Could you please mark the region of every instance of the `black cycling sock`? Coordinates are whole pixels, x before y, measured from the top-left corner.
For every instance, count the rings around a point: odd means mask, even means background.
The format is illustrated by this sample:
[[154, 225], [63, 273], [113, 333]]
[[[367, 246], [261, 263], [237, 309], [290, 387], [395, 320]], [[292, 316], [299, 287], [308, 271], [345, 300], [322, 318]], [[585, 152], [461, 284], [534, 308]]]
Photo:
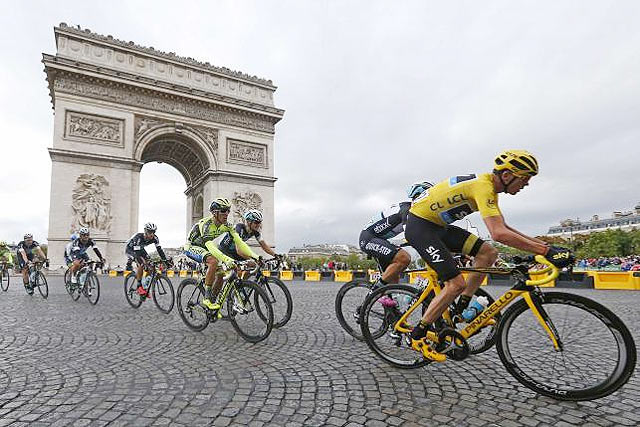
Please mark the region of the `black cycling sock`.
[[469, 296], [462, 294], [459, 298], [456, 307], [458, 314], [461, 314], [468, 306], [472, 298], [473, 297]]
[[421, 320], [419, 324], [415, 327], [413, 329], [411, 333], [411, 338], [415, 340], [423, 339], [426, 335], [426, 333], [429, 328], [429, 324], [425, 323]]

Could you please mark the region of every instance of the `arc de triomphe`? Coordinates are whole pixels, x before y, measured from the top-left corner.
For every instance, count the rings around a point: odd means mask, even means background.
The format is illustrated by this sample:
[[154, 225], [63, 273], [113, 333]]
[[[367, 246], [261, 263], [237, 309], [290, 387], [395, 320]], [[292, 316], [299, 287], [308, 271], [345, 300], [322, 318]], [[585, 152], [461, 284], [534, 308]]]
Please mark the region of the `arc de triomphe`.
[[[72, 232], [81, 226], [89, 226], [94, 239], [112, 265], [124, 265], [124, 243], [138, 228], [139, 177], [142, 166], [147, 162], [160, 161], [174, 166], [186, 180], [187, 227], [207, 213], [208, 203], [218, 195], [231, 198], [234, 206], [230, 220], [238, 220], [241, 213], [249, 207], [260, 208], [264, 214], [263, 234], [268, 242], [274, 242], [273, 197], [273, 149], [275, 124], [282, 118], [284, 111], [274, 106], [273, 97], [276, 88], [270, 81], [175, 55], [62, 24], [54, 29], [57, 49], [56, 55], [42, 54], [54, 111], [54, 129], [53, 146], [49, 151], [52, 162], [51, 194], [49, 224], [49, 257], [54, 267], [62, 264], [64, 248]], [[157, 197], [163, 197], [162, 188], [157, 188]]]

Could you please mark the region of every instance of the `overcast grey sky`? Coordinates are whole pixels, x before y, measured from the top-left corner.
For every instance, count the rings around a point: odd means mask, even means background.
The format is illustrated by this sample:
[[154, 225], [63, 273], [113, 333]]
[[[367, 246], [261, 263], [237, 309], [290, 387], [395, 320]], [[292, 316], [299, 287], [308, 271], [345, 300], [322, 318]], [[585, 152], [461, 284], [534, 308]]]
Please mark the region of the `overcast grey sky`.
[[[287, 113], [276, 128], [275, 157], [276, 244], [281, 251], [303, 243], [355, 243], [361, 227], [373, 212], [404, 197], [405, 188], [415, 180], [440, 180], [452, 175], [489, 171], [495, 154], [505, 148], [524, 148], [537, 155], [542, 174], [517, 196], [501, 196], [500, 205], [509, 225], [528, 233], [541, 234], [561, 219], [631, 209], [640, 199], [638, 171], [640, 124], [640, 1], [460, 1], [454, 2], [310, 1], [96, 2], [88, 1], [11, 2], [0, 15], [0, 127], [2, 134], [0, 161], [0, 239], [16, 241], [29, 230], [42, 242], [47, 236], [51, 164], [46, 148], [52, 145], [53, 116], [40, 53], [56, 53], [52, 26], [64, 22], [123, 39], [271, 79], [278, 87], [274, 102]], [[159, 224], [165, 247], [183, 243], [185, 223], [184, 181], [179, 173], [167, 165], [150, 164], [143, 167], [141, 222], [151, 219]], [[171, 204], [149, 195], [160, 185]], [[480, 226], [481, 220], [474, 214], [472, 222]]]

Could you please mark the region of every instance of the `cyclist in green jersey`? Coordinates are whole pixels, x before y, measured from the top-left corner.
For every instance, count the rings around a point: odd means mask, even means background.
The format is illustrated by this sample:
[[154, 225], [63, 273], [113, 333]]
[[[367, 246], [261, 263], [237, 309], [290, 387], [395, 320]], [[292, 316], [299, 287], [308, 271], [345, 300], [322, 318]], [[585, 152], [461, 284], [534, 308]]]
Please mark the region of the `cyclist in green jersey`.
[[227, 233], [232, 237], [236, 247], [240, 252], [257, 261], [260, 257], [254, 253], [227, 221], [231, 206], [230, 200], [224, 198], [217, 198], [210, 205], [211, 216], [206, 217], [197, 222], [190, 231], [187, 242], [184, 247], [185, 255], [196, 262], [208, 264], [205, 279], [205, 297], [202, 302], [203, 305], [212, 310], [220, 309], [219, 304], [214, 302], [222, 286], [222, 272], [218, 269], [223, 264], [228, 270], [236, 267], [235, 261], [230, 257], [224, 254], [218, 247], [221, 241]]

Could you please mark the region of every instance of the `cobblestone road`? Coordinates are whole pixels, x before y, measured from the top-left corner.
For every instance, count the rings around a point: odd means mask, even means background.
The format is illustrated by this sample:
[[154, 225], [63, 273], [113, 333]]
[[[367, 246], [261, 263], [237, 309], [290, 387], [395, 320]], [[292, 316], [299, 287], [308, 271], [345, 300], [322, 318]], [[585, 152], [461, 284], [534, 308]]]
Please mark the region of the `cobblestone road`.
[[[186, 329], [176, 312], [163, 316], [149, 301], [136, 311], [127, 305], [122, 290], [122, 279], [104, 278], [102, 300], [93, 308], [84, 298], [74, 303], [63, 289], [61, 278], [50, 277], [50, 297], [46, 301], [37, 295], [28, 297], [14, 279], [8, 292], [0, 292], [0, 425], [241, 425], [334, 426], [491, 425], [507, 426], [528, 425], [640, 425], [640, 380], [638, 372], [621, 391], [598, 401], [577, 403], [556, 401], [538, 396], [517, 383], [503, 368], [494, 349], [462, 362], [449, 362], [413, 371], [393, 369], [374, 357], [365, 345], [344, 334], [334, 317], [333, 306], [339, 283], [291, 283], [295, 306], [292, 321], [281, 330], [275, 330], [266, 342], [251, 346], [239, 338], [228, 322], [218, 322], [199, 334]], [[638, 343], [640, 293], [617, 291], [575, 291], [598, 300], [616, 311], [631, 329]], [[487, 288], [495, 296], [506, 288]]]

